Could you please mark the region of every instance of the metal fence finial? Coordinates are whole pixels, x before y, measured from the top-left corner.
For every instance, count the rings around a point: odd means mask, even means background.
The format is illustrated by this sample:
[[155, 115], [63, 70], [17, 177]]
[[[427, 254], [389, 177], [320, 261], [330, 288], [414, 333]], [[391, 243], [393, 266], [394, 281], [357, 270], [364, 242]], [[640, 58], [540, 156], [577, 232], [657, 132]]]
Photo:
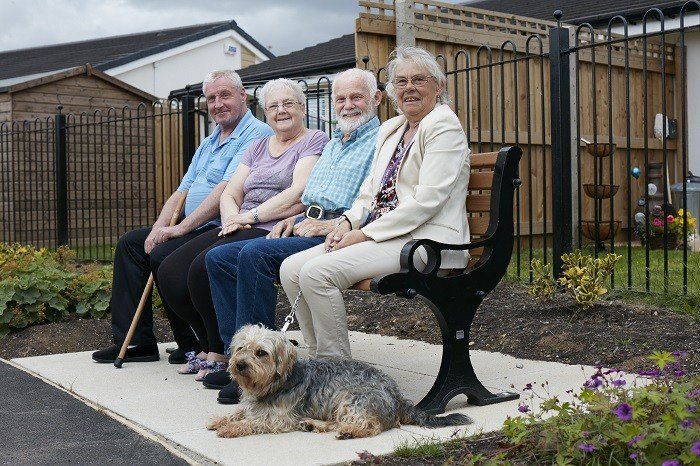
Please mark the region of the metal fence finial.
[[555, 10], [553, 14], [553, 15], [557, 21], [557, 27], [560, 28], [561, 26], [561, 20], [563, 16], [563, 11], [561, 10]]
[[367, 70], [368, 68], [368, 64], [370, 60], [369, 56], [366, 55], [362, 57], [361, 60], [364, 64], [364, 69]]

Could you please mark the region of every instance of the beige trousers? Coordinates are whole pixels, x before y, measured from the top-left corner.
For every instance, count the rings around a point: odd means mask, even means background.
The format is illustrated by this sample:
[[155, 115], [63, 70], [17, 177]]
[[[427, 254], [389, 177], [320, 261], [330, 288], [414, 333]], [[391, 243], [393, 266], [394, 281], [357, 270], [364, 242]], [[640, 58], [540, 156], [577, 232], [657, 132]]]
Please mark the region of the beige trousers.
[[296, 311], [296, 316], [305, 340], [309, 347], [309, 356], [314, 357], [326, 357], [330, 356], [351, 357], [346, 312], [341, 292], [358, 282], [382, 274], [400, 271], [400, 251], [411, 238], [407, 235], [378, 243], [372, 240], [359, 243], [326, 254], [324, 243], [286, 258], [281, 266], [280, 273], [281, 283], [292, 305], [300, 290], [301, 294]]

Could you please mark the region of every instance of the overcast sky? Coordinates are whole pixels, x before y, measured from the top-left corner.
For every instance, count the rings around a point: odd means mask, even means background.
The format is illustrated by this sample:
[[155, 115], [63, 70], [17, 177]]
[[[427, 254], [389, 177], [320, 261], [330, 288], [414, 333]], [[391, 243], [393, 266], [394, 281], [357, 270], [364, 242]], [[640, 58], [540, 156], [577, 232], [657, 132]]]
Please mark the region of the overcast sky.
[[233, 19], [242, 28], [264, 46], [268, 46], [274, 54], [281, 55], [355, 31], [354, 22], [360, 11], [357, 0], [53, 0], [0, 0], [0, 51], [75, 41]]

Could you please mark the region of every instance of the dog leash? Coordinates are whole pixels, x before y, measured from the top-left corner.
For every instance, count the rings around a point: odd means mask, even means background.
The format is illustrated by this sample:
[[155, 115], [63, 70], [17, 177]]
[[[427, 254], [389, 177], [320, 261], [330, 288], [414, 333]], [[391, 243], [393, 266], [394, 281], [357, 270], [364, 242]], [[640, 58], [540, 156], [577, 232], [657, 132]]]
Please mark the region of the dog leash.
[[281, 330], [282, 333], [285, 333], [290, 325], [294, 322], [295, 311], [302, 293], [300, 289], [292, 306], [290, 313], [285, 317], [284, 322], [285, 322]]

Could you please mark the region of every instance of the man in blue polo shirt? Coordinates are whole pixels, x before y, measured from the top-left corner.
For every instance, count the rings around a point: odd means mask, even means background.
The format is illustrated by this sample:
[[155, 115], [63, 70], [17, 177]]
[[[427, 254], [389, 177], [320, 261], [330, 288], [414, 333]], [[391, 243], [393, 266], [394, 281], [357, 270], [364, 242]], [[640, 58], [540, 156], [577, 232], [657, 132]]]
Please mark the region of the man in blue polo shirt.
[[[224, 343], [228, 346], [234, 333], [243, 325], [260, 323], [270, 328], [275, 328], [274, 318], [277, 295], [275, 283], [282, 261], [287, 257], [321, 243], [336, 226], [342, 213], [350, 207], [358, 194], [360, 185], [370, 172], [379, 126], [376, 110], [382, 98], [375, 77], [370, 71], [351, 69], [340, 74], [333, 83], [332, 94], [338, 124], [332, 139], [326, 146], [309, 179], [301, 199], [306, 208], [305, 214], [283, 220], [276, 225], [267, 238], [258, 238], [219, 246], [209, 251], [205, 257], [219, 329]], [[203, 381], [206, 388], [222, 388], [217, 399], [221, 403], [236, 403], [238, 399], [238, 387], [225, 370], [207, 375]]]
[[[92, 357], [96, 362], [113, 363], [124, 341], [150, 273], [157, 277], [157, 269], [165, 258], [178, 248], [199, 235], [220, 225], [218, 200], [247, 148], [253, 141], [274, 134], [269, 126], [255, 118], [245, 105], [247, 97], [240, 78], [234, 71], [224, 70], [209, 73], [203, 81], [203, 91], [206, 98], [209, 113], [217, 124], [215, 131], [200, 144], [180, 185], [167, 201], [153, 227], [129, 231], [119, 239], [115, 254], [111, 306], [114, 346], [93, 353]], [[134, 346], [128, 348], [124, 361], [129, 362], [159, 360], [157, 341], [153, 331], [152, 305], [150, 296], [131, 342]], [[198, 342], [189, 325], [164, 304], [178, 349], [168, 357], [172, 364], [185, 362], [184, 352], [198, 350]], [[177, 226], [168, 226], [180, 198], [186, 195], [184, 218]]]

